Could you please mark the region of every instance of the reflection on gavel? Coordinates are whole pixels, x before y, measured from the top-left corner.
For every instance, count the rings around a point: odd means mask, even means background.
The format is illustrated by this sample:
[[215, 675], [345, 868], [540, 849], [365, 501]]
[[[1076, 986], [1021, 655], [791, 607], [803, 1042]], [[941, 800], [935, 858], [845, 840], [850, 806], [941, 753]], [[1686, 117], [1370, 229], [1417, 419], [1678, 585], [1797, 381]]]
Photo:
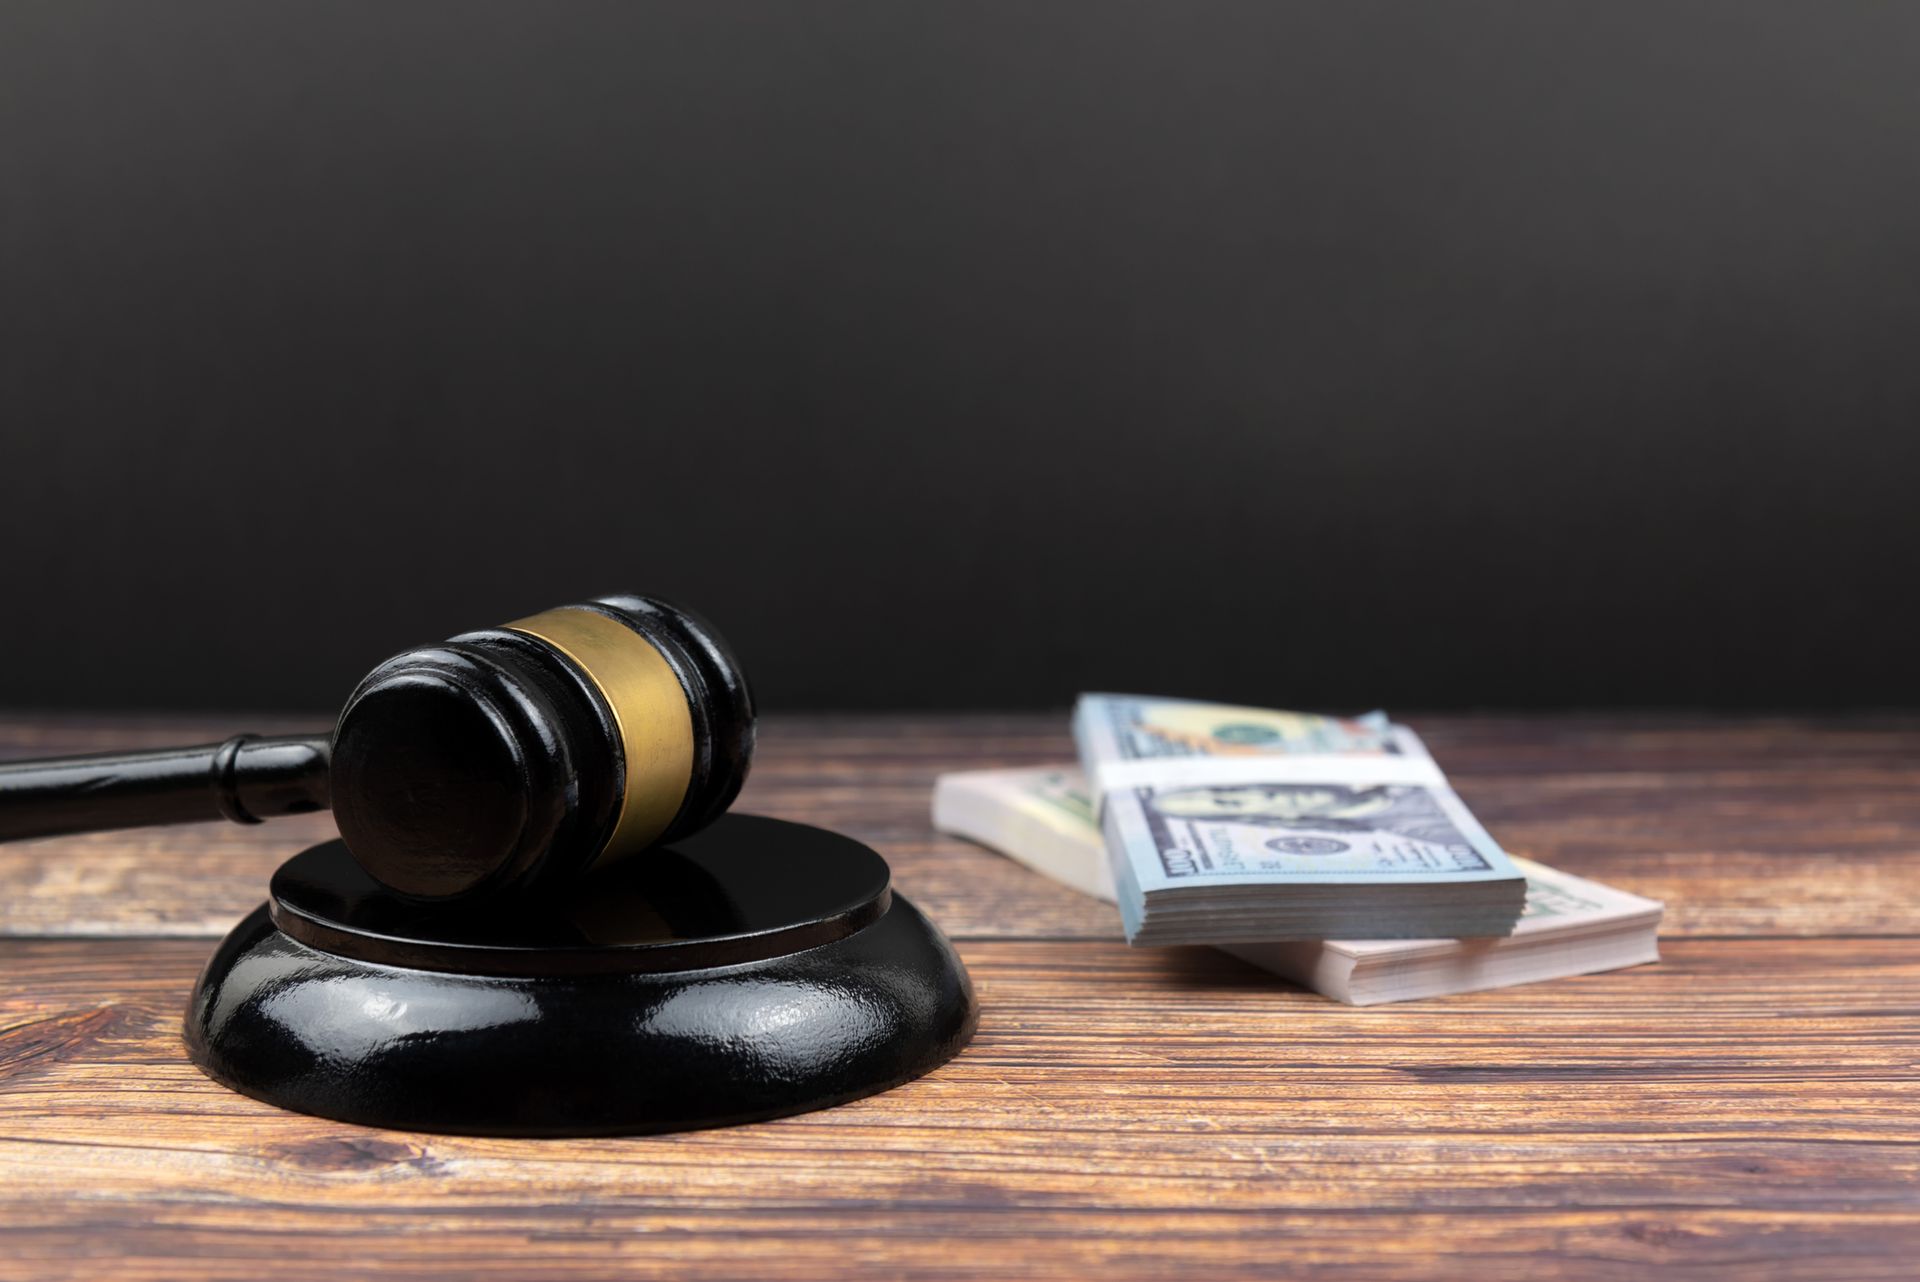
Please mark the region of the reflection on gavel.
[[740, 666], [720, 636], [700, 618], [656, 598], [620, 594], [551, 610], [397, 655], [374, 669], [350, 696], [331, 736], [235, 737], [215, 745], [0, 765], [0, 840], [221, 818], [244, 823], [331, 807], [346, 847], [366, 872], [391, 890], [431, 900], [557, 888], [601, 864], [695, 832], [719, 816], [736, 797], [749, 768], [756, 731], [752, 698]]

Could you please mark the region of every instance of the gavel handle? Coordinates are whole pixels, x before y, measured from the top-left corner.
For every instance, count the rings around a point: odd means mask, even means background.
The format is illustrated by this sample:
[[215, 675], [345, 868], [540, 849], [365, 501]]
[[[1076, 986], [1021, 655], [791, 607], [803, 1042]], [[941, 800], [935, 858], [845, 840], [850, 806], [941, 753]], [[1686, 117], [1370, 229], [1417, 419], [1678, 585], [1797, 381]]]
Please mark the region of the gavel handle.
[[326, 809], [329, 804], [328, 769], [331, 742], [328, 736], [264, 737], [239, 734], [219, 744], [0, 764], [0, 841], [82, 832], [219, 819], [254, 824], [271, 817]]

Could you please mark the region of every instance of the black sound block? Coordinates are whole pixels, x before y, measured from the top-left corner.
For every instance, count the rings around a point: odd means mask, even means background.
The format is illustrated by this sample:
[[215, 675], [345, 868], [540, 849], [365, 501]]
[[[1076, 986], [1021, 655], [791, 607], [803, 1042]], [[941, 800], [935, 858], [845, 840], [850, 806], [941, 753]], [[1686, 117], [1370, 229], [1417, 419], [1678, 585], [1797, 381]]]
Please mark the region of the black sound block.
[[301, 852], [275, 873], [270, 898], [226, 937], [194, 988], [184, 1032], [193, 1061], [223, 1085], [284, 1108], [367, 1125], [466, 1134], [549, 1136], [661, 1132], [731, 1124], [812, 1110], [888, 1089], [934, 1069], [967, 1044], [977, 1020], [969, 979], [948, 941], [910, 902], [892, 894], [886, 861], [864, 844], [821, 829], [759, 817], [727, 815], [697, 834], [595, 874], [563, 899], [457, 909], [395, 895], [368, 878], [337, 840]]

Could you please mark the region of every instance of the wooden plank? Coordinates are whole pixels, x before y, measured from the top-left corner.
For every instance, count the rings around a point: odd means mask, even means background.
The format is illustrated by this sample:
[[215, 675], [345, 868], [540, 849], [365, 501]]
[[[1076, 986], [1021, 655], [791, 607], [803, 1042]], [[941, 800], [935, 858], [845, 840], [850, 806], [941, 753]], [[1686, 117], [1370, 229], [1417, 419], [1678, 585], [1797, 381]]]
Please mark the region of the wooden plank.
[[958, 1060], [923, 1081], [824, 1113], [695, 1135], [592, 1141], [506, 1141], [367, 1130], [286, 1114], [215, 1087], [186, 1062], [176, 1031], [189, 986], [210, 947], [201, 941], [0, 941], [0, 1277], [240, 1279], [656, 1276], [926, 1278], [1276, 1274], [1394, 1279], [1446, 1274], [1498, 1279], [1691, 1277], [1909, 1278], [1920, 1243], [1920, 1095], [1911, 1085], [1920, 1046], [1920, 940], [1678, 941], [1661, 965], [1486, 994], [1359, 1010], [1326, 1003], [1207, 950], [1139, 951], [1094, 941], [976, 941], [962, 947], [984, 1003], [980, 1037]]
[[[1468, 801], [1507, 846], [1538, 860], [1667, 901], [1667, 936], [1920, 934], [1920, 718], [1727, 719], [1669, 716], [1414, 719]], [[1114, 938], [1114, 913], [973, 846], [934, 835], [926, 817], [931, 781], [941, 770], [1055, 762], [1072, 756], [1061, 715], [770, 718], [741, 808], [838, 828], [873, 843], [892, 861], [897, 884], [957, 938]], [[0, 845], [0, 935], [217, 935], [258, 901], [277, 862], [332, 831], [319, 816], [247, 828], [213, 824]], [[16, 718], [0, 719], [0, 758], [215, 739], [241, 723], [270, 731], [324, 726], [325, 718]]]

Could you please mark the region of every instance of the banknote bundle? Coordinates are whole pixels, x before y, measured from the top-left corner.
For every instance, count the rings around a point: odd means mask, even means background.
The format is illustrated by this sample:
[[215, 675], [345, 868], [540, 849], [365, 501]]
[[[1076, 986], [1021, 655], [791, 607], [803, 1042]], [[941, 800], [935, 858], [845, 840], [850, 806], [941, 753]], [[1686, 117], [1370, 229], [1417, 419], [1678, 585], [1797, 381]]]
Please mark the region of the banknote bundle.
[[1072, 727], [1107, 848], [1117, 899], [1129, 941], [1138, 944], [1217, 944], [1336, 938], [1411, 939], [1505, 936], [1515, 928], [1525, 904], [1526, 879], [1459, 800], [1416, 735], [1381, 715], [1344, 719], [1189, 701], [1090, 693], [1078, 701]]
[[[1339, 1001], [1360, 1005], [1509, 986], [1657, 961], [1656, 929], [1664, 908], [1660, 903], [1515, 857], [1527, 886], [1525, 914], [1509, 937], [1482, 939], [1288, 941], [1223, 945], [1223, 951]], [[940, 776], [934, 793], [934, 827], [992, 848], [1068, 887], [1113, 903], [1116, 898], [1113, 877], [1087, 785], [1078, 766], [956, 772]]]

